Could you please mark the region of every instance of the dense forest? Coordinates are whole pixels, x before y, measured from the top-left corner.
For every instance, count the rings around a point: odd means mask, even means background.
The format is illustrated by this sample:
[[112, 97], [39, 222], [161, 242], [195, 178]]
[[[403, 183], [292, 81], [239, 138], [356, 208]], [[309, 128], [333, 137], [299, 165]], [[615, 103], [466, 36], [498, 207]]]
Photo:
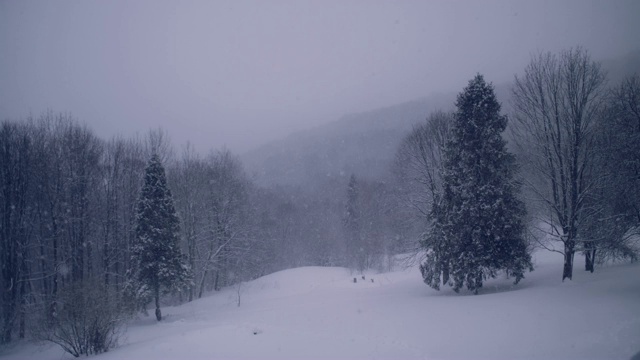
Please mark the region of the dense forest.
[[[477, 292], [485, 279], [505, 273], [519, 282], [532, 267], [529, 256], [535, 247], [563, 253], [564, 265], [557, 279], [572, 279], [575, 253], [585, 253], [585, 271], [597, 271], [597, 265], [609, 261], [636, 260], [639, 252], [640, 208], [640, 75], [628, 74], [620, 81], [608, 81], [607, 72], [580, 47], [557, 53], [538, 53], [512, 82], [509, 104], [500, 105], [489, 80], [477, 75], [447, 110], [421, 114], [425, 120], [403, 133], [401, 144], [386, 150], [393, 164], [369, 173], [337, 170], [337, 176], [314, 175], [320, 180], [311, 185], [258, 183], [236, 155], [222, 148], [203, 155], [188, 144], [175, 148], [165, 130], [152, 130], [144, 136], [101, 138], [71, 114], [50, 112], [23, 120], [5, 119], [0, 127], [0, 344], [20, 337], [53, 341], [74, 355], [104, 352], [115, 345], [121, 326], [154, 303], [157, 320], [161, 320], [161, 305], [188, 302], [214, 291], [284, 269], [303, 266], [343, 266], [358, 271], [390, 269], [399, 258], [419, 262], [424, 282], [435, 288], [445, 285]], [[308, 173], [315, 173], [314, 158], [304, 160]]]

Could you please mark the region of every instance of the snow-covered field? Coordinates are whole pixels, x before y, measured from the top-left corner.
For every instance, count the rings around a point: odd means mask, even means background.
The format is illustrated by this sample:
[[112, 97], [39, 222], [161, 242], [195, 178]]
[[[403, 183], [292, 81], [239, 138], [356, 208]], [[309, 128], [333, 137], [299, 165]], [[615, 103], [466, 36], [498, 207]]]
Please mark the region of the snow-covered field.
[[[536, 269], [515, 287], [506, 278], [489, 281], [477, 297], [465, 291], [458, 294], [447, 288], [437, 293], [423, 284], [417, 269], [380, 274], [367, 273], [365, 282], [358, 274], [358, 283], [353, 283], [354, 274], [345, 269], [312, 267], [282, 271], [245, 284], [240, 288], [241, 306], [237, 306], [237, 288], [230, 288], [185, 305], [163, 308], [166, 319], [158, 324], [152, 316], [131, 323], [120, 347], [94, 358], [99, 359], [355, 359], [629, 359], [640, 351], [640, 263], [599, 267], [593, 275], [582, 271], [581, 260], [577, 258], [573, 281], [561, 282], [561, 255], [545, 252], [535, 256]], [[20, 344], [4, 350], [0, 355], [3, 359], [63, 359], [72, 357], [53, 346]]]

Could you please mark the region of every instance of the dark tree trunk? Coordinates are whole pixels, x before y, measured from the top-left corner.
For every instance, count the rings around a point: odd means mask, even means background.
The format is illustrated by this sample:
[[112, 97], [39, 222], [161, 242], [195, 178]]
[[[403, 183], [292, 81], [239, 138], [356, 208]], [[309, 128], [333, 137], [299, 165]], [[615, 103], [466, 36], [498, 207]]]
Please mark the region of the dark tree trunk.
[[0, 293], [2, 297], [2, 324], [0, 324], [0, 330], [3, 332], [0, 335], [0, 344], [11, 342], [12, 333], [14, 325], [14, 321], [16, 314], [16, 304], [18, 284], [17, 283], [18, 270], [17, 265], [18, 260], [16, 255], [17, 251], [14, 237], [8, 230], [9, 226], [5, 225], [9, 221], [4, 221], [4, 234], [0, 235], [0, 241], [4, 243], [2, 258], [0, 260], [2, 263], [2, 281], [0, 281], [4, 288], [0, 288]]
[[103, 261], [104, 281], [105, 287], [108, 288], [110, 284], [109, 274], [110, 272], [110, 257], [108, 241], [106, 239], [103, 245]]
[[155, 313], [157, 320], [157, 321], [161, 321], [162, 319], [159, 300], [160, 296], [159, 291], [159, 285], [156, 285], [155, 288], [155, 302], [156, 308]]
[[562, 282], [567, 278], [572, 281], [573, 266], [573, 262], [575, 250], [575, 244], [573, 240], [569, 240], [565, 242], [564, 261], [563, 273]]
[[205, 284], [205, 280], [208, 273], [208, 270], [205, 270], [203, 274], [201, 279], [199, 292], [198, 297], [199, 298], [201, 298], [203, 295]]
[[[21, 277], [19, 299], [20, 306], [19, 331], [19, 338], [24, 340], [26, 329], [26, 319], [27, 305], [26, 301], [28, 292], [31, 292], [31, 287], [29, 282], [30, 272], [26, 260], [27, 255], [23, 253], [21, 260]], [[29, 286], [27, 289], [27, 284]]]
[[26, 326], [26, 296], [24, 288], [25, 287], [24, 282], [21, 286], [21, 292], [22, 294], [20, 300], [20, 309], [19, 330], [19, 335], [18, 335], [20, 339], [24, 339], [25, 338]]
[[591, 249], [586, 252], [585, 261], [585, 270], [590, 272], [593, 273], [594, 271], [595, 265], [596, 249]]
[[73, 247], [72, 250], [73, 255], [71, 272], [72, 270], [71, 278], [74, 283], [82, 283], [84, 276], [84, 259], [85, 255], [84, 251], [85, 247], [84, 240], [81, 235], [78, 234], [78, 229], [73, 229], [75, 239], [71, 241]]
[[[40, 239], [40, 270], [42, 274], [48, 274], [47, 269], [48, 269], [46, 260], [46, 254], [44, 246], [44, 241]], [[50, 296], [49, 285], [49, 280], [46, 276], [42, 276], [42, 288], [44, 293], [46, 297]]]
[[[195, 264], [195, 244], [194, 235], [190, 235], [189, 240], [188, 247], [189, 259], [189, 263], [191, 267], [192, 274], [194, 274], [194, 280], [195, 278], [195, 273], [196, 269]], [[196, 285], [195, 281], [194, 281], [189, 290], [189, 302], [193, 301], [194, 296], [196, 291]], [[200, 296], [201, 298], [201, 293]]]
[[53, 267], [52, 290], [51, 297], [50, 314], [51, 316], [55, 314], [57, 310], [57, 303], [58, 281], [58, 232], [57, 219], [53, 216], [55, 209], [52, 203], [50, 210], [52, 215], [52, 249], [53, 257], [52, 255]]
[[220, 289], [219, 285], [220, 277], [220, 271], [218, 270], [216, 270], [214, 284], [214, 289], [215, 291], [219, 291]]
[[443, 266], [442, 277], [442, 281], [443, 285], [446, 285], [448, 283], [450, 275], [448, 265], [444, 265], [446, 266]]
[[9, 284], [9, 289], [1, 289], [7, 294], [4, 298], [3, 310], [3, 314], [4, 320], [2, 326], [2, 334], [0, 334], [0, 344], [5, 344], [11, 342], [13, 329], [14, 325], [14, 321], [16, 316], [16, 306], [15, 302], [17, 294], [17, 288], [18, 286], [14, 277], [11, 277], [7, 283]]

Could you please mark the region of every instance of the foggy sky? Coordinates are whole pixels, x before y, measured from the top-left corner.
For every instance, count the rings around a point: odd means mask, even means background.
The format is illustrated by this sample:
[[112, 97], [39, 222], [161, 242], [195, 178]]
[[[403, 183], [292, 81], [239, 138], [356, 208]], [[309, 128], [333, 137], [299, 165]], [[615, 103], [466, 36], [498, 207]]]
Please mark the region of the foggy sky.
[[531, 54], [540, 50], [556, 51], [583, 44], [596, 59], [611, 58], [640, 48], [640, 0], [614, 1], [589, 0], [557, 1], [156, 1], [0, 1], [0, 119], [37, 116], [47, 109], [71, 113], [105, 138], [115, 134], [145, 133], [150, 128], [164, 127], [178, 146], [189, 140], [201, 151], [224, 146], [239, 153], [291, 132], [338, 119], [342, 114], [373, 109], [427, 96], [433, 92], [459, 92], [477, 71], [495, 83], [508, 81], [527, 64]]

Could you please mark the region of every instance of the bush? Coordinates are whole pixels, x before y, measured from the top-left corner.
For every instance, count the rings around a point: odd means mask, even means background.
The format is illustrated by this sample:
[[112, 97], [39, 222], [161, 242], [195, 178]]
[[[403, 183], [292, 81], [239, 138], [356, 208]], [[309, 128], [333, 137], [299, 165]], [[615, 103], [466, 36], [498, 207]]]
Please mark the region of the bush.
[[110, 349], [116, 347], [124, 328], [125, 321], [116, 297], [102, 286], [71, 286], [60, 293], [56, 303], [51, 306], [50, 313], [45, 315], [45, 321], [41, 321], [41, 326], [36, 329], [35, 335], [36, 339], [52, 342], [60, 346], [65, 351], [75, 356], [95, 354], [106, 352]]

